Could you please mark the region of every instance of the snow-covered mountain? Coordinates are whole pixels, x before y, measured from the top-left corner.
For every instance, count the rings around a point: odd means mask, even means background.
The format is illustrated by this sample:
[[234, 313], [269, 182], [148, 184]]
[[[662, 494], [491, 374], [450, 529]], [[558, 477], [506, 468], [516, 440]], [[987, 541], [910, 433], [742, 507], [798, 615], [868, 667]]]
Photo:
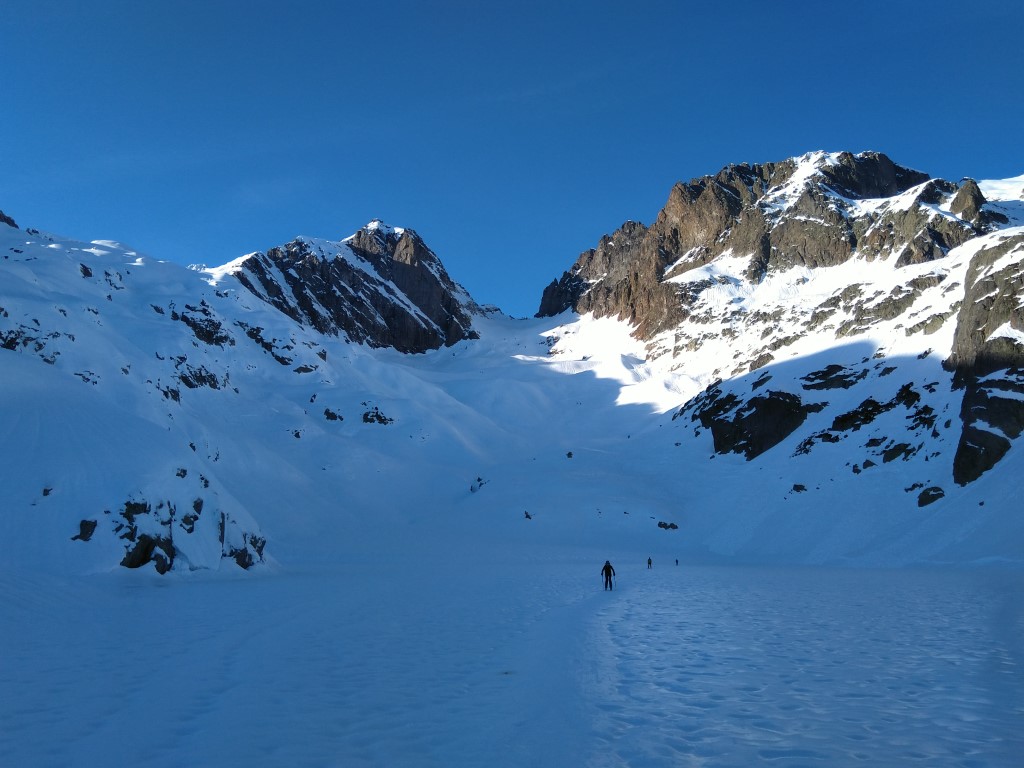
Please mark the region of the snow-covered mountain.
[[295, 320], [328, 335], [344, 334], [348, 339], [377, 347], [392, 347], [403, 352], [420, 352], [474, 337], [470, 316], [479, 310], [462, 287], [453, 282], [437, 257], [413, 230], [389, 227], [378, 220], [339, 243], [302, 237], [284, 246], [246, 256], [217, 270], [216, 274], [231, 273], [249, 290]]
[[883, 156], [815, 153], [781, 163], [735, 167], [676, 188], [652, 226], [627, 223], [545, 290], [539, 318], [516, 321], [473, 301], [414, 232], [374, 222], [341, 242], [304, 238], [209, 269], [158, 262], [114, 241], [80, 242], [18, 227], [5, 215], [0, 232], [0, 374], [6, 404], [0, 548], [7, 563], [80, 572], [152, 565], [160, 572], [329, 559], [386, 546], [412, 546], [428, 525], [465, 542], [475, 534], [603, 546], [614, 541], [677, 556], [855, 563], [1021, 561], [1024, 527], [1015, 497], [1023, 461], [1014, 443], [1024, 427], [1024, 318], [1021, 302], [1024, 238], [1024, 177], [998, 182], [945, 182], [899, 167]]
[[995, 466], [1024, 427], [1024, 316], [1021, 312], [1024, 245], [1024, 176], [1002, 182], [946, 182], [896, 165], [883, 154], [815, 153], [776, 164], [731, 166], [718, 174], [675, 186], [652, 227], [630, 222], [579, 258], [573, 267], [544, 291], [540, 316], [568, 310], [629, 321], [647, 344], [646, 357], [706, 389], [676, 414], [712, 433], [716, 452], [739, 452], [751, 460], [800, 429], [796, 455], [831, 450], [818, 446], [843, 442], [835, 451], [853, 460], [845, 464], [854, 472], [898, 460], [929, 465], [902, 469], [922, 506], [943, 497], [951, 483], [967, 485]]

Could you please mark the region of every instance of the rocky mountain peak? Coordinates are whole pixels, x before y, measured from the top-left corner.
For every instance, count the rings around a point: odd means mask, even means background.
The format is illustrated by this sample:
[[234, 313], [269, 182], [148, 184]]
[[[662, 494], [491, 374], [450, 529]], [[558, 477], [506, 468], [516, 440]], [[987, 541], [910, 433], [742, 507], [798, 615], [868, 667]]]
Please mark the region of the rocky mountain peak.
[[747, 259], [746, 277], [756, 283], [772, 273], [799, 266], [811, 268], [834, 266], [859, 255], [872, 259], [896, 256], [897, 266], [934, 260], [977, 234], [988, 220], [978, 217], [985, 198], [967, 184], [963, 188], [898, 165], [883, 153], [815, 152], [783, 161], [756, 165], [731, 165], [714, 174], [675, 185], [653, 224], [642, 232], [632, 224], [625, 246], [622, 230], [578, 258], [575, 265], [545, 289], [537, 316], [554, 315], [570, 307], [579, 312], [618, 317], [636, 323], [638, 337], [649, 339], [686, 318], [693, 293], [680, 282], [683, 275], [724, 255]]
[[371, 261], [379, 261], [381, 268], [385, 268], [388, 259], [414, 268], [421, 265], [434, 271], [443, 271], [444, 269], [439, 259], [414, 230], [389, 226], [376, 219], [350, 237], [342, 241], [357, 253]]
[[341, 241], [362, 251], [382, 256], [392, 254], [397, 243], [404, 239], [411, 239], [423, 243], [415, 231], [403, 228], [390, 226], [378, 219], [374, 219], [355, 233]]
[[262, 253], [255, 253], [234, 265], [232, 272], [246, 288], [294, 319], [327, 334], [344, 335], [354, 341], [379, 347], [390, 346], [404, 352], [421, 352], [475, 337], [471, 316], [480, 310], [465, 290], [451, 279], [440, 260], [414, 230], [388, 226], [376, 219], [351, 236], [337, 242], [304, 237]]
[[929, 180], [930, 175], [897, 165], [887, 155], [877, 152], [864, 152], [856, 155], [849, 152], [841, 152], [832, 156], [828, 156], [828, 160], [820, 164], [820, 173], [835, 191], [850, 199], [865, 199], [893, 197]]

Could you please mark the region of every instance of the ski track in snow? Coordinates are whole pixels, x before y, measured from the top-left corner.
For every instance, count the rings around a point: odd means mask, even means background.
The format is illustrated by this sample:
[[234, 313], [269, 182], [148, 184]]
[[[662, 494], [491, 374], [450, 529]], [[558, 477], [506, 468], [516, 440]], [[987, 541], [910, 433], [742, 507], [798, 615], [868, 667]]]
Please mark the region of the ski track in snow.
[[344, 766], [797, 766], [912, 765], [1011, 768], [1024, 752], [1021, 573], [1008, 572], [805, 569], [645, 564], [643, 556], [617, 561], [618, 589], [601, 591], [599, 554], [553, 554], [546, 560], [524, 550], [520, 560], [506, 553], [444, 558], [443, 553], [339, 564], [321, 570], [225, 580], [146, 581], [116, 575], [66, 582], [50, 576], [0, 575], [5, 612], [0, 654], [0, 765], [173, 766], [206, 764]]

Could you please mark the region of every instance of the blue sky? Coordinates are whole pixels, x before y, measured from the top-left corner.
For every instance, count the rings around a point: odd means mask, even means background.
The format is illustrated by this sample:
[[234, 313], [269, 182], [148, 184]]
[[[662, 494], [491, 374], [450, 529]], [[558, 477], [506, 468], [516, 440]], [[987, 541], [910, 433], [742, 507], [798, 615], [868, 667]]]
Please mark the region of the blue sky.
[[117, 239], [161, 259], [212, 265], [304, 235], [340, 239], [374, 218], [416, 229], [475, 298], [518, 316], [535, 313], [542, 289], [627, 218], [651, 223], [675, 182], [715, 172], [728, 163], [776, 161], [812, 150], [880, 150], [902, 164], [945, 178], [999, 178], [1024, 174], [1024, 4], [1018, 0], [824, 3], [820, 2], [533, 2], [262, 2], [131, 0], [4, 0], [0, 28], [0, 208], [24, 225], [84, 239]]

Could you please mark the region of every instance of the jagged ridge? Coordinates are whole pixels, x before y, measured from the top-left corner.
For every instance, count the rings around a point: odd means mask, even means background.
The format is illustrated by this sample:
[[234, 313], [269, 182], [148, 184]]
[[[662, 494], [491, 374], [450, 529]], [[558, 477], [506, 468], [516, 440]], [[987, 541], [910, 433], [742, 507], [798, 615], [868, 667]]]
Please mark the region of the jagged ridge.
[[251, 254], [229, 265], [229, 271], [249, 290], [297, 321], [311, 326], [321, 333], [346, 336], [353, 341], [379, 347], [392, 347], [403, 352], [422, 352], [474, 337], [471, 314], [480, 310], [465, 291], [451, 279], [438, 258], [412, 229], [393, 228], [375, 220], [351, 237], [338, 242], [303, 237], [262, 253]]

